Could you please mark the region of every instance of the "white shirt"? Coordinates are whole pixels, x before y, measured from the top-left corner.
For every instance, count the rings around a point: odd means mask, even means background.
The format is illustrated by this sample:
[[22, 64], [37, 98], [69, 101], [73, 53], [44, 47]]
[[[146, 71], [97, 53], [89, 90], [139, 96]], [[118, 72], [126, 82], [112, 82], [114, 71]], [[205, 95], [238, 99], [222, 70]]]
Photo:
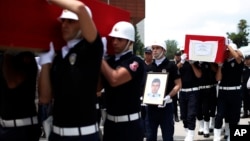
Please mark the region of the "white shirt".
[[69, 41], [68, 40], [67, 45], [63, 46], [62, 49], [62, 56], [63, 58], [68, 54], [69, 50], [75, 46], [75, 45], [81, 41], [81, 39], [73, 39]]

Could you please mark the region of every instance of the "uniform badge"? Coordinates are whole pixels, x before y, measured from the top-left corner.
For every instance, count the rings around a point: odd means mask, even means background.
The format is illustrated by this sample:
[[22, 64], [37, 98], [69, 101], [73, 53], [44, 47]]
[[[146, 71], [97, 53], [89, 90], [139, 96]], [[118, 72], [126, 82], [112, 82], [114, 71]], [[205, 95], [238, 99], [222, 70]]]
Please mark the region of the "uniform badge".
[[235, 65], [235, 63], [233, 61], [231, 64], [231, 67], [234, 67]]
[[134, 61], [134, 62], [129, 65], [129, 66], [132, 71], [136, 71], [139, 66], [138, 62]]
[[166, 73], [167, 72], [166, 69], [162, 69], [162, 73]]
[[70, 64], [73, 65], [75, 64], [76, 58], [77, 57], [76, 53], [72, 53], [71, 55], [70, 53], [69, 60]]

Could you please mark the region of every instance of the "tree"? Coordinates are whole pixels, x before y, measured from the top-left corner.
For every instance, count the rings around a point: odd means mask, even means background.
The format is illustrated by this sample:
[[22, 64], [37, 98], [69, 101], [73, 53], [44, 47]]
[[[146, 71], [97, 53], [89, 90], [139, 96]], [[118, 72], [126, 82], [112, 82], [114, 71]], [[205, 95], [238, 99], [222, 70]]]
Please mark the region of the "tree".
[[176, 51], [178, 50], [177, 47], [177, 41], [173, 40], [166, 40], [167, 50], [166, 56], [170, 59], [173, 59]]
[[247, 32], [249, 25], [247, 25], [247, 21], [243, 19], [241, 19], [238, 25], [238, 33], [233, 33], [235, 32], [229, 33], [227, 31], [226, 35], [227, 33], [228, 38], [232, 40], [238, 47], [245, 46], [249, 45], [248, 44], [248, 39], [247, 37], [249, 34], [248, 30]]
[[134, 26], [135, 28], [135, 40], [134, 44], [133, 51], [136, 55], [138, 55], [142, 57], [144, 52], [143, 48], [144, 50], [144, 45], [141, 41], [140, 36], [139, 34], [136, 26]]

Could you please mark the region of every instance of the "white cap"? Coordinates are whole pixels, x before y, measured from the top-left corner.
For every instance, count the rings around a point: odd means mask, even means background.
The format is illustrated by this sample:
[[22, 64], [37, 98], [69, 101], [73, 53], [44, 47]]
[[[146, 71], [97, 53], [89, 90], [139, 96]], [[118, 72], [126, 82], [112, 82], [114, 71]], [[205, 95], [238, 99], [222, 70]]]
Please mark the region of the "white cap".
[[110, 33], [109, 32], [109, 36], [114, 37], [120, 38], [127, 39], [131, 41], [135, 41], [135, 31], [134, 27], [131, 23], [124, 21], [119, 21], [121, 22], [117, 22], [113, 27]]
[[165, 42], [166, 41], [160, 40], [155, 40], [151, 43], [151, 47], [154, 45], [162, 47], [165, 51], [167, 50], [167, 46]]
[[[66, 9], [64, 9], [61, 14], [60, 17], [58, 17], [59, 20], [64, 19], [66, 19], [79, 20], [78, 16], [74, 13]], [[86, 9], [90, 17], [92, 18], [92, 13], [89, 7], [87, 6], [85, 6]]]

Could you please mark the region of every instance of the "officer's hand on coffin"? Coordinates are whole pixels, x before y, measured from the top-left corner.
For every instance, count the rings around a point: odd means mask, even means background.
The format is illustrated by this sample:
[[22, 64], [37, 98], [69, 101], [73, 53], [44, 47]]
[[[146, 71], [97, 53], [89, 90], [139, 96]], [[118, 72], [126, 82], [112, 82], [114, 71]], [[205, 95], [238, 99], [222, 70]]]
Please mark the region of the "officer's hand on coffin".
[[223, 66], [223, 63], [218, 63], [218, 66], [221, 67]]
[[189, 60], [190, 65], [191, 64], [194, 64], [195, 61], [191, 60]]
[[185, 63], [187, 56], [187, 54], [185, 53], [181, 55], [181, 61], [180, 61], [183, 65]]
[[230, 39], [228, 38], [225, 39], [225, 44], [226, 46], [234, 42]]
[[39, 61], [39, 65], [43, 65], [46, 64], [51, 63], [54, 57], [55, 53], [53, 42], [50, 42], [50, 43], [49, 47], [50, 45], [50, 50], [48, 52], [39, 54], [39, 58], [40, 56]]
[[107, 41], [106, 37], [102, 37], [101, 40], [102, 38], [103, 48], [103, 59], [106, 55], [107, 57]]

